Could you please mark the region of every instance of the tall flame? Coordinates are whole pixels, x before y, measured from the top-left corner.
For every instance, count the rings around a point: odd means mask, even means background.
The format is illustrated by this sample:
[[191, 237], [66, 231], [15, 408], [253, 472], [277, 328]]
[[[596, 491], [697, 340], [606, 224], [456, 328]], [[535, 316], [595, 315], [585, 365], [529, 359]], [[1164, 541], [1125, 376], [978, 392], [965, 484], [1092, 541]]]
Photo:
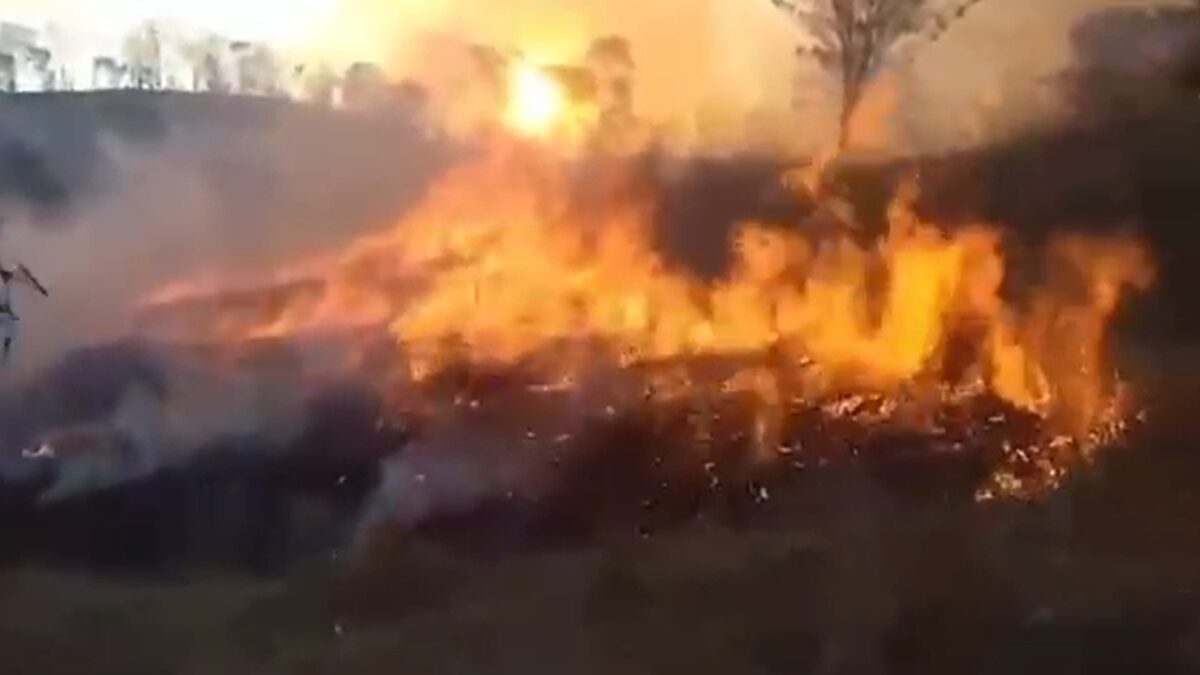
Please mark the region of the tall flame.
[[[740, 225], [731, 241], [732, 265], [725, 277], [708, 282], [669, 262], [654, 247], [653, 201], [619, 161], [588, 174], [588, 187], [605, 195], [599, 206], [576, 198], [575, 164], [537, 144], [498, 141], [484, 157], [450, 171], [415, 210], [389, 231], [364, 238], [310, 276], [253, 295], [250, 303], [229, 302], [181, 326], [189, 338], [236, 342], [249, 337], [367, 329], [384, 332], [409, 366], [393, 376], [415, 382], [462, 363], [533, 369], [548, 382], [576, 382], [600, 361], [622, 368], [720, 358], [744, 364], [721, 385], [726, 391], [751, 391], [761, 407], [754, 434], [765, 447], [780, 443], [786, 408], [864, 395], [890, 399], [895, 414], [926, 426], [948, 399], [985, 392], [1045, 421], [1047, 433], [1084, 442], [1120, 419], [1118, 383], [1105, 359], [1106, 331], [1124, 289], [1146, 287], [1154, 276], [1146, 251], [1130, 239], [1061, 238], [1046, 249], [1045, 275], [1022, 304], [1007, 302], [1001, 292], [1008, 273], [999, 231], [982, 223], [947, 229], [922, 220], [914, 209], [916, 183], [899, 191], [888, 213], [888, 232], [877, 242], [865, 244], [846, 235], [820, 236], [757, 222]], [[690, 386], [687, 377], [652, 381], [659, 397]]]

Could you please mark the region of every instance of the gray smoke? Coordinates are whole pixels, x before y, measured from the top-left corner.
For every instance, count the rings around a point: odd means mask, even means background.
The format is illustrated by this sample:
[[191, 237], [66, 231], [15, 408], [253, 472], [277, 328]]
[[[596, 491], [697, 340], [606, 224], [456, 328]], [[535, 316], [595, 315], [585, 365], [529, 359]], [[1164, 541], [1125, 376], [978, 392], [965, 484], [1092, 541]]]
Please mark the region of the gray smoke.
[[0, 373], [0, 478], [26, 479], [53, 464], [54, 484], [43, 496], [55, 501], [76, 497], [191, 461], [195, 452], [219, 439], [252, 438], [265, 447], [288, 448], [313, 420], [303, 382], [314, 364], [284, 349], [219, 369], [206, 356], [130, 341], [130, 318], [140, 300], [170, 281], [208, 275], [219, 278], [268, 273], [287, 261], [340, 246], [360, 234], [392, 225], [456, 152], [421, 128], [416, 109], [399, 107], [349, 113], [270, 100], [116, 92], [74, 96], [18, 96], [0, 109], [0, 261], [28, 263], [52, 290], [50, 299], [17, 294], [22, 330], [8, 365]]
[[148, 293], [171, 281], [203, 275], [225, 278], [268, 270], [288, 260], [333, 247], [363, 232], [388, 226], [409, 205], [444, 164], [451, 152], [419, 127], [413, 110], [391, 109], [359, 114], [339, 114], [329, 110], [261, 100], [121, 92], [83, 96], [35, 96], [14, 98], [0, 110], [0, 212], [8, 223], [0, 230], [0, 259], [24, 261], [51, 286], [55, 296], [47, 303], [19, 297], [25, 329], [15, 362], [24, 370], [44, 365], [66, 350], [97, 340], [116, 339], [123, 333], [131, 306]]

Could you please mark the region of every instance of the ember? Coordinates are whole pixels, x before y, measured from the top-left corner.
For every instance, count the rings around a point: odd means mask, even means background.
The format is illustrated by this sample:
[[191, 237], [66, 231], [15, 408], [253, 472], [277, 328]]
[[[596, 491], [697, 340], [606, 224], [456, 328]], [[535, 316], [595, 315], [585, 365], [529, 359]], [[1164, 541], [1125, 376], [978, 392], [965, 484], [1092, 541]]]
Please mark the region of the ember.
[[[1123, 387], [1105, 356], [1107, 329], [1125, 290], [1146, 288], [1154, 276], [1146, 251], [1132, 239], [1067, 237], [1048, 245], [1040, 278], [1012, 279], [998, 227], [925, 222], [914, 209], [920, 183], [911, 180], [895, 194], [882, 235], [869, 243], [843, 232], [810, 232], [764, 223], [743, 223], [730, 241], [732, 262], [725, 276], [709, 281], [681, 267], [655, 246], [654, 195], [628, 160], [609, 152], [563, 152], [552, 129], [564, 119], [567, 94], [546, 71], [520, 63], [513, 70], [507, 121], [517, 133], [493, 132], [481, 156], [448, 172], [415, 210], [390, 229], [356, 241], [335, 257], [296, 266], [283, 283], [187, 294], [177, 285], [145, 306], [145, 326], [167, 339], [233, 346], [263, 336], [299, 340], [321, 336], [349, 345], [342, 367], [382, 387], [395, 409], [437, 425], [472, 425], [486, 430], [511, 459], [554, 466], [598, 452], [634, 452], [643, 478], [630, 504], [671, 504], [661, 493], [682, 483], [697, 494], [728, 489], [766, 502], [771, 471], [908, 450], [969, 457], [980, 464], [978, 497], [1029, 496], [1055, 488], [1067, 472], [1122, 434], [1129, 411]], [[1020, 302], [1010, 301], [1001, 286], [1020, 286]]]

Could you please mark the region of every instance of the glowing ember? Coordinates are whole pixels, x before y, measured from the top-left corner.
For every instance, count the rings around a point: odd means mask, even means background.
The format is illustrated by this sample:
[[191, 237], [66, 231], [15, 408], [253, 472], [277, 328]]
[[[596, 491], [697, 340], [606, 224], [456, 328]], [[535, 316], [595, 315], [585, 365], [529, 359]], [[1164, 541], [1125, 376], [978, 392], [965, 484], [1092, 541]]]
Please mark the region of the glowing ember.
[[[175, 288], [169, 302], [149, 306], [147, 318], [187, 340], [235, 345], [247, 339], [338, 333], [352, 343], [360, 370], [392, 391], [397, 405], [437, 418], [462, 410], [509, 421], [513, 448], [555, 438], [580, 439], [593, 418], [620, 419], [633, 415], [686, 446], [699, 467], [736, 447], [755, 463], [804, 462], [869, 451], [879, 438], [915, 433], [946, 452], [982, 452], [995, 470], [979, 496], [1033, 493], [1056, 486], [1071, 465], [1090, 458], [1091, 449], [1119, 437], [1125, 413], [1120, 386], [1104, 357], [1106, 330], [1125, 288], [1144, 288], [1153, 278], [1147, 254], [1135, 241], [1066, 237], [1047, 247], [1043, 279], [1026, 285], [1027, 300], [1017, 305], [1001, 297], [1007, 264], [996, 229], [978, 224], [946, 229], [921, 220], [914, 211], [916, 184], [901, 189], [888, 212], [888, 230], [877, 243], [864, 244], [846, 235], [813, 235], [760, 223], [744, 223], [734, 234], [729, 274], [710, 283], [674, 266], [654, 249], [653, 200], [624, 162], [590, 168], [587, 201], [576, 194], [577, 163], [543, 147], [497, 141], [484, 157], [449, 172], [420, 205], [391, 230], [361, 239], [309, 277], [243, 293], [203, 294], [189, 301]], [[530, 132], [549, 125], [561, 104], [560, 93], [535, 69], [517, 76], [513, 123]], [[504, 373], [528, 386], [493, 397], [472, 373]], [[648, 454], [667, 441], [652, 434]]]

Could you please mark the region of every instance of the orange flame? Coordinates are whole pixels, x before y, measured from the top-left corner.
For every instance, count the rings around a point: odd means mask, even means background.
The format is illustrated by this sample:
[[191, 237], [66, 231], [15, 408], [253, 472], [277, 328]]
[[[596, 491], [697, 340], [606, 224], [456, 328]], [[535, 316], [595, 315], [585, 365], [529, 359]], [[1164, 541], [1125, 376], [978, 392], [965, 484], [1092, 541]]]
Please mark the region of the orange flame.
[[[952, 396], [984, 391], [1045, 420], [1048, 430], [1082, 444], [1120, 419], [1118, 383], [1105, 359], [1106, 330], [1125, 288], [1145, 288], [1154, 276], [1146, 251], [1127, 239], [1063, 238], [1047, 248], [1046, 277], [1023, 305], [1006, 302], [1000, 291], [1008, 270], [998, 230], [981, 224], [946, 230], [920, 219], [914, 209], [916, 183], [901, 189], [888, 214], [889, 230], [877, 244], [861, 244], [847, 235], [821, 238], [766, 224], [744, 223], [731, 241], [733, 262], [727, 276], [710, 283], [674, 266], [655, 250], [651, 201], [618, 166], [600, 172], [606, 198], [602, 208], [584, 208], [573, 197], [572, 162], [527, 143], [497, 143], [485, 157], [447, 173], [419, 207], [389, 231], [359, 240], [302, 286], [280, 287], [247, 306], [231, 301], [183, 326], [190, 338], [220, 341], [363, 328], [384, 330], [410, 366], [397, 377], [416, 381], [462, 362], [510, 366], [535, 362], [546, 382], [570, 382], [598, 359], [623, 367], [713, 357], [741, 359], [746, 365], [722, 385], [729, 391], [750, 391], [762, 405], [754, 434], [765, 448], [781, 442], [783, 409], [796, 402], [816, 404], [842, 396], [865, 395], [918, 402], [904, 414], [927, 420], [921, 412]], [[686, 378], [655, 382], [662, 397], [692, 386]]]

